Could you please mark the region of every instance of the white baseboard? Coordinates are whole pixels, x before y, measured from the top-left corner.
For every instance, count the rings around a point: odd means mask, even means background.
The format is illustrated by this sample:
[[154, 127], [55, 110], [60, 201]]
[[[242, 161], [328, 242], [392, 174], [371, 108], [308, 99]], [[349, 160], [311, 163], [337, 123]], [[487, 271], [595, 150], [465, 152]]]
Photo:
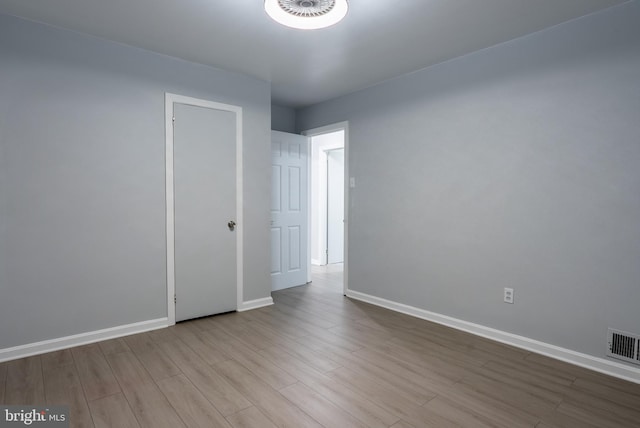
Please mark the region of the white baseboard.
[[161, 318], [159, 319], [151, 320], [94, 331], [33, 343], [18, 346], [4, 349], [0, 349], [0, 362], [22, 358], [45, 353], [101, 341], [163, 328], [168, 326], [168, 318]]
[[[83, 345], [144, 332], [169, 327], [168, 318], [161, 318], [159, 319], [151, 320], [84, 333], [48, 340], [2, 349], [0, 349], [0, 363], [6, 361], [12, 360]], [[273, 304], [273, 299], [270, 297], [244, 302], [238, 309], [239, 312], [255, 309]]]
[[618, 378], [640, 384], [640, 369], [605, 359], [596, 357], [510, 333], [436, 313], [351, 290], [346, 290], [346, 296], [358, 300], [405, 314], [447, 326], [479, 336], [510, 345], [572, 364]]
[[249, 301], [243, 302], [241, 306], [236, 311], [241, 312], [259, 308], [271, 305], [274, 303], [272, 297], [263, 298]]

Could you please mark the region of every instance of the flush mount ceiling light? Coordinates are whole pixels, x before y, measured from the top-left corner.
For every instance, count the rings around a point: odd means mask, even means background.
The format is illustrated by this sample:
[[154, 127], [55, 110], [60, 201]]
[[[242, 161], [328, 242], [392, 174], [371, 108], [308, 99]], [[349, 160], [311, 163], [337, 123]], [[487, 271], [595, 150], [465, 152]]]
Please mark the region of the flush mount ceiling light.
[[347, 0], [265, 0], [264, 4], [265, 10], [272, 19], [281, 24], [293, 28], [310, 30], [328, 27], [337, 23], [343, 19], [347, 13], [348, 9], [348, 4]]

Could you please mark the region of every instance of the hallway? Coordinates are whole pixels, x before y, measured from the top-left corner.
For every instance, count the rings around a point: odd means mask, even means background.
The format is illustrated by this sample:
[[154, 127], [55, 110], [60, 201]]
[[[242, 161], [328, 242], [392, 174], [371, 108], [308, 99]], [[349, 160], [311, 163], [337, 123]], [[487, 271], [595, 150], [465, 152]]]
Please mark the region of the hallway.
[[322, 266], [311, 265], [312, 281], [311, 286], [318, 287], [335, 292], [343, 293], [344, 263], [337, 263], [335, 264], [330, 264]]

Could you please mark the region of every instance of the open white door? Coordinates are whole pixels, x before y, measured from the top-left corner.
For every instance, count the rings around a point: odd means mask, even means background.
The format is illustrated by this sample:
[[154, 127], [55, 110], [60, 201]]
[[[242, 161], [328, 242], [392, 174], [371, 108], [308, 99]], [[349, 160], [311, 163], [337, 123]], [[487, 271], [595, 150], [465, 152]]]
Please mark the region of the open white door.
[[272, 291], [300, 285], [307, 283], [308, 261], [308, 186], [307, 182], [308, 158], [308, 137], [276, 131], [272, 131], [272, 182], [271, 215], [271, 265]]

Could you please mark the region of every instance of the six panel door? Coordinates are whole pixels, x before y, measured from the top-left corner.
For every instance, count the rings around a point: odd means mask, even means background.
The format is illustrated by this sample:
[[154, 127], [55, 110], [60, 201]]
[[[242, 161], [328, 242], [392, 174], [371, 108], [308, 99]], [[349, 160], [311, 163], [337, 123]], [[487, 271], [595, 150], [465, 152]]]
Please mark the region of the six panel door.
[[308, 225], [308, 191], [307, 187], [308, 137], [276, 131], [272, 131], [272, 189], [271, 212], [271, 265], [272, 291], [300, 285], [307, 283], [308, 261]]

